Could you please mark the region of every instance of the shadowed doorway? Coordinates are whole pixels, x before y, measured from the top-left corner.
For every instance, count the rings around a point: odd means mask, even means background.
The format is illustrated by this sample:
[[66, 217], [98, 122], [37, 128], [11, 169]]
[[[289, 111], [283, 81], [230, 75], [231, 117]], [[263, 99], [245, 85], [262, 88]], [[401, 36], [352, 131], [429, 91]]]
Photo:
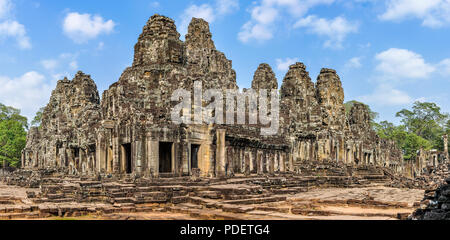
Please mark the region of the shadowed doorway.
[[162, 173], [171, 173], [172, 171], [172, 147], [173, 143], [164, 142], [160, 142], [159, 151], [159, 172]]
[[131, 143], [127, 143], [129, 144], [123, 144], [122, 147], [122, 157], [125, 164], [125, 169], [124, 169], [127, 174], [131, 174], [132, 172], [132, 153], [131, 155], [132, 148]]
[[191, 169], [197, 169], [199, 167], [198, 162], [198, 156], [200, 148], [200, 145], [194, 144], [192, 144], [191, 147]]

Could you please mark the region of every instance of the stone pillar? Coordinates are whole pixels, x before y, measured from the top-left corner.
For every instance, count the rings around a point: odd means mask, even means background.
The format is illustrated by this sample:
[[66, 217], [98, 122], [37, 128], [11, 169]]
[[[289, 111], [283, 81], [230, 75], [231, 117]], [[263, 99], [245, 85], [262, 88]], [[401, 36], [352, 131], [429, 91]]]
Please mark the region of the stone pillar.
[[226, 149], [225, 142], [226, 130], [222, 129], [218, 129], [216, 133], [217, 134], [216, 149], [216, 172], [218, 177], [221, 177], [225, 176], [225, 166], [226, 162], [225, 161]]
[[[190, 145], [186, 140], [182, 139], [179, 145], [179, 151], [181, 166], [181, 170], [182, 175], [186, 175], [184, 176], [190, 175], [191, 171], [190, 162], [190, 150], [191, 152]], [[199, 163], [199, 168], [200, 166], [200, 158], [198, 159]]]
[[263, 164], [262, 153], [259, 151], [257, 151], [257, 156], [256, 154], [257, 162], [257, 170], [258, 168], [257, 174], [261, 175], [262, 173], [263, 175]]
[[137, 174], [141, 174], [143, 169], [143, 152], [145, 151], [143, 141], [139, 140], [135, 142], [134, 147], [135, 150], [134, 154], [135, 158], [134, 165], [134, 169]]
[[240, 147], [239, 154], [239, 158], [241, 162], [241, 172], [242, 174], [246, 173], [246, 166], [247, 166], [245, 150], [244, 148]]
[[243, 151], [244, 156], [244, 160], [245, 164], [244, 171], [245, 175], [250, 175], [250, 160], [251, 162], [250, 154], [246, 149], [245, 147]]
[[447, 162], [450, 162], [449, 154], [448, 145], [448, 136], [446, 133], [443, 137], [444, 145], [444, 152], [446, 159]]
[[286, 168], [284, 167], [286, 167], [283, 156], [283, 152], [279, 152], [278, 155], [279, 158], [280, 172], [284, 173], [286, 170]]
[[120, 174], [120, 164], [119, 147], [119, 137], [113, 137], [113, 147], [112, 145], [113, 153], [113, 171], [111, 171], [115, 174]]
[[147, 169], [148, 173], [147, 174], [152, 177], [157, 177], [159, 174], [159, 143], [160, 142], [149, 139], [147, 141], [147, 162], [148, 166]]
[[275, 165], [274, 154], [271, 152], [269, 152], [268, 156], [270, 157], [267, 160], [268, 165], [269, 163], [269, 174], [274, 174], [275, 170]]
[[25, 166], [25, 153], [23, 150], [21, 153], [21, 168], [24, 168]]
[[279, 156], [279, 152], [277, 151], [275, 151], [275, 154], [273, 156], [274, 160], [273, 167], [275, 172], [278, 173], [280, 172], [280, 161], [279, 163], [280, 159], [277, 157]]

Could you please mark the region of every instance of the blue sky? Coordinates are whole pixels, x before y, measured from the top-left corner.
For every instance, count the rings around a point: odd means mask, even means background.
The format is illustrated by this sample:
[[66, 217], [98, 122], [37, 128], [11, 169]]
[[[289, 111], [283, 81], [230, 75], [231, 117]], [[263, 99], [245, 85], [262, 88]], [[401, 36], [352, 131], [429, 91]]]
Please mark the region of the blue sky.
[[260, 63], [269, 63], [276, 72], [280, 85], [289, 65], [297, 61], [305, 63], [314, 82], [322, 67], [336, 69], [342, 80], [347, 101], [356, 100], [365, 102], [381, 115], [379, 120], [399, 121], [393, 115], [403, 108], [409, 108], [416, 100], [436, 102], [446, 112], [450, 112], [450, 45], [450, 0], [258, 0], [252, 1], [236, 0], [226, 1], [222, 0], [198, 1], [172, 0], [165, 1], [137, 0], [128, 1], [102, 0], [91, 1], [83, 0], [64, 1], [36, 0], [0, 0], [0, 102], [22, 109], [23, 114], [31, 119], [39, 108], [46, 105], [57, 80], [67, 76], [71, 78], [79, 70], [91, 75], [97, 84], [100, 94], [119, 78], [124, 69], [132, 63], [134, 45], [148, 18], [156, 13], [168, 16], [175, 20], [183, 40], [187, 25], [192, 17], [201, 17], [210, 22], [216, 47], [232, 61], [237, 74], [238, 85], [242, 88], [250, 87], [254, 72]]

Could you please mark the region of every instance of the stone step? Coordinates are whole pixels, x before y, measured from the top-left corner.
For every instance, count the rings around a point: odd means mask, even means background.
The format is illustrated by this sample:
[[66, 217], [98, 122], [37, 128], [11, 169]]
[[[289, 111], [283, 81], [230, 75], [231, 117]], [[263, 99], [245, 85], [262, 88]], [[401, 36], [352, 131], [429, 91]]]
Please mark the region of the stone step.
[[134, 198], [129, 197], [126, 197], [122, 198], [116, 198], [112, 199], [114, 200], [114, 203], [135, 203], [136, 201], [136, 199]]
[[307, 192], [309, 191], [308, 187], [292, 187], [294, 188], [277, 189], [271, 189], [271, 193], [272, 192], [275, 194], [295, 194], [300, 193]]
[[227, 200], [242, 200], [246, 199], [263, 198], [270, 197], [274, 194], [268, 193], [264, 194], [260, 194], [244, 195], [228, 195], [224, 196], [224, 199]]
[[116, 192], [108, 194], [108, 196], [115, 198], [124, 198], [128, 196], [128, 193], [124, 192]]
[[202, 198], [217, 199], [222, 199], [223, 197], [223, 195], [218, 191], [201, 191], [199, 192], [195, 192], [194, 195]]
[[164, 203], [168, 201], [168, 197], [166, 193], [162, 192], [150, 192], [146, 193], [139, 193], [135, 195], [136, 203], [141, 203], [139, 204], [148, 203]]
[[236, 204], [245, 205], [258, 204], [274, 202], [279, 202], [286, 201], [287, 198], [285, 197], [281, 197], [275, 196], [277, 197], [253, 198], [249, 199], [237, 200], [223, 201], [224, 204]]
[[0, 200], [0, 205], [14, 205], [15, 203], [15, 201], [11, 200]]
[[200, 205], [202, 205], [208, 207], [214, 207], [217, 202], [216, 200], [208, 199], [197, 197], [193, 197], [191, 196], [187, 198], [189, 203]]
[[55, 194], [47, 194], [44, 196], [50, 200], [58, 199], [66, 197], [63, 195], [65, 194], [59, 193]]
[[177, 197], [172, 197], [170, 200], [171, 203], [175, 204], [184, 203], [188, 203], [189, 201], [189, 197], [187, 196], [181, 196]]
[[[56, 199], [47, 199], [41, 202], [61, 203], [74, 202], [77, 202], [77, 200], [73, 198], [58, 198]], [[36, 202], [36, 201], [37, 200], [33, 201]]]

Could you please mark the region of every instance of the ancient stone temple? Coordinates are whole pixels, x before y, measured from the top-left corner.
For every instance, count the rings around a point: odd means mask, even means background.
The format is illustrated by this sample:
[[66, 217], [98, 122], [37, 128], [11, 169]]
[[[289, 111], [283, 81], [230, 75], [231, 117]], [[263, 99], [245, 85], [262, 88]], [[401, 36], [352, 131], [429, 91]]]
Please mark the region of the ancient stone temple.
[[[147, 22], [136, 44], [133, 64], [123, 72], [119, 80], [111, 85], [100, 98], [95, 84], [89, 75], [78, 72], [72, 81], [67, 79], [59, 81], [44, 112], [41, 126], [30, 130], [22, 158], [22, 167], [30, 169], [54, 168], [70, 175], [97, 175], [104, 174], [119, 177], [132, 174], [139, 177], [173, 177], [177, 176], [230, 177], [242, 174], [271, 174], [291, 172], [298, 172], [303, 164], [319, 162], [333, 162], [349, 166], [375, 166], [386, 167], [400, 173], [404, 169], [401, 152], [394, 143], [380, 139], [371, 128], [369, 111], [365, 105], [355, 103], [350, 114], [346, 114], [344, 106], [344, 92], [341, 81], [335, 70], [323, 68], [316, 83], [312, 82], [304, 64], [298, 63], [291, 66], [282, 83], [280, 94], [280, 128], [277, 135], [264, 136], [260, 134], [264, 125], [259, 122], [241, 125], [219, 124], [178, 124], [171, 121], [171, 111], [178, 104], [170, 99], [177, 89], [195, 90], [195, 83], [200, 83], [203, 89], [237, 90], [236, 72], [232, 68], [232, 62], [221, 52], [216, 49], [208, 23], [201, 19], [192, 19], [184, 42], [180, 40], [174, 21], [164, 16], [154, 15]], [[252, 85], [252, 90], [269, 89], [278, 89], [278, 81], [269, 64], [261, 64], [256, 71]]]

